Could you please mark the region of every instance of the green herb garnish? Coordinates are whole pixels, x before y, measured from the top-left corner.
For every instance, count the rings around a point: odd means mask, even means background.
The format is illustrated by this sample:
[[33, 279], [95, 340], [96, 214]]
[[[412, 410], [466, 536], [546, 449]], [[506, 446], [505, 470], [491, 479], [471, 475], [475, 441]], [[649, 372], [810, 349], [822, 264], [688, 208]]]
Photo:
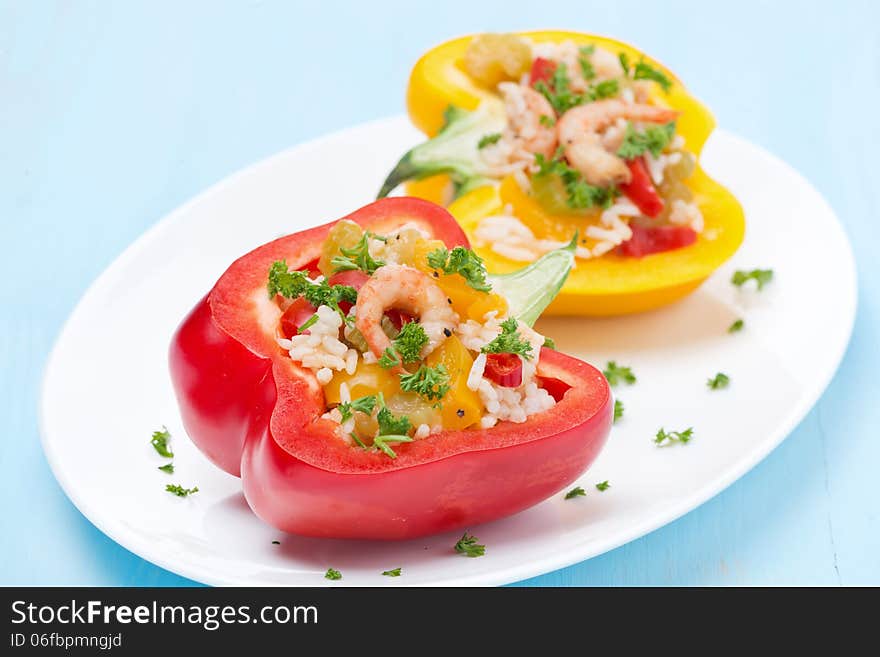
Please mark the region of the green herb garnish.
[[173, 463], [169, 463], [162, 466], [157, 466], [159, 470], [169, 474], [173, 474], [174, 472], [174, 467]]
[[369, 395], [347, 402], [340, 403], [337, 407], [341, 414], [343, 423], [352, 417], [354, 411], [358, 411], [368, 415], [372, 414], [378, 398], [374, 395]]
[[740, 287], [750, 280], [754, 280], [759, 291], [763, 289], [764, 285], [770, 282], [773, 278], [774, 273], [772, 269], [754, 269], [750, 271], [738, 270], [734, 272], [731, 281], [733, 285]]
[[186, 497], [199, 491], [198, 487], [189, 488], [185, 488], [179, 485], [175, 484], [167, 484], [165, 490], [179, 497]]
[[678, 442], [685, 444], [691, 440], [693, 435], [693, 428], [691, 427], [683, 431], [674, 431], [666, 432], [664, 428], [659, 429], [655, 437], [654, 442], [659, 445], [668, 440], [670, 444], [673, 442]]
[[607, 481], [600, 482], [594, 485], [601, 492], [603, 492], [610, 488], [610, 483], [606, 480]]
[[576, 93], [571, 90], [567, 67], [564, 63], [559, 63], [554, 70], [549, 81], [540, 80], [533, 85], [535, 89], [544, 95], [555, 111], [560, 116], [570, 109], [587, 101], [587, 97]]
[[[302, 296], [316, 308], [322, 305], [329, 306], [339, 313], [345, 320], [345, 315], [339, 307], [339, 302], [357, 303], [357, 292], [353, 287], [345, 285], [330, 285], [325, 278], [318, 283], [311, 282], [307, 271], [289, 271], [285, 260], [280, 260], [273, 263], [269, 271], [267, 289], [269, 296], [273, 297], [277, 294], [290, 299], [294, 299]], [[301, 332], [316, 322], [318, 317], [314, 316], [297, 329]]]
[[400, 374], [400, 388], [405, 392], [415, 392], [429, 401], [442, 399], [450, 389], [449, 382], [449, 375], [444, 365], [441, 364], [433, 368], [422, 364], [414, 374]]
[[631, 367], [625, 366], [618, 366], [616, 361], [609, 361], [603, 371], [603, 373], [611, 387], [615, 386], [621, 382], [631, 385], [637, 382], [636, 377], [632, 371]]
[[630, 74], [629, 56], [624, 52], [620, 52], [618, 57], [622, 68], [623, 68], [625, 74], [628, 75]]
[[613, 423], [615, 423], [623, 417], [624, 413], [624, 405], [622, 401], [618, 399], [615, 399], [613, 415]]
[[379, 365], [386, 369], [396, 367], [402, 363], [413, 363], [420, 360], [421, 350], [428, 344], [429, 340], [423, 327], [418, 322], [407, 322], [402, 327], [396, 338], [392, 342], [392, 347], [387, 348], [378, 361]]
[[616, 154], [627, 161], [643, 155], [648, 150], [654, 157], [658, 157], [666, 146], [670, 143], [675, 133], [675, 121], [662, 125], [652, 125], [645, 128], [644, 132], [638, 132], [630, 121], [627, 126], [623, 141]]
[[394, 569], [382, 572], [383, 577], [384, 576], [393, 577], [397, 577], [401, 576], [401, 567], [399, 567]]
[[487, 292], [491, 291], [491, 286], [486, 279], [487, 273], [482, 259], [472, 250], [459, 246], [450, 251], [444, 247], [439, 248], [431, 252], [427, 256], [428, 265], [434, 269], [441, 270], [448, 275], [457, 274], [461, 275], [469, 286], [478, 291]]
[[489, 343], [482, 347], [481, 351], [484, 353], [507, 353], [516, 354], [528, 360], [534, 357], [532, 353], [533, 349], [531, 344], [520, 336], [517, 330], [518, 326], [518, 322], [515, 318], [511, 317], [501, 322], [501, 333], [497, 336]]
[[485, 555], [485, 545], [479, 544], [477, 542], [478, 540], [475, 536], [469, 535], [466, 531], [455, 545], [454, 548], [455, 552], [466, 555], [468, 557], [479, 557]]
[[340, 247], [341, 256], [335, 256], [330, 260], [335, 272], [351, 270], [362, 270], [370, 276], [379, 268], [386, 264], [382, 261], [376, 260], [369, 254], [369, 237], [378, 237], [367, 231], [362, 236], [358, 242], [350, 248]]
[[480, 150], [490, 145], [496, 144], [501, 138], [501, 133], [494, 133], [485, 135], [479, 139], [477, 146]]
[[551, 338], [545, 336], [545, 340], [542, 346], [551, 349], [556, 350], [556, 345], [555, 341]]
[[714, 390], [721, 389], [728, 387], [730, 380], [727, 374], [719, 372], [714, 377], [707, 380], [707, 385], [710, 389]]
[[589, 58], [592, 56], [595, 51], [595, 45], [588, 45], [580, 48], [578, 61], [581, 71], [582, 77], [588, 81], [593, 79], [597, 76], [595, 70]]
[[556, 124], [556, 119], [550, 115], [542, 114], [539, 117], [539, 122], [542, 126], [550, 128], [554, 127]]
[[735, 333], [741, 331], [744, 327], [744, 320], [740, 318], [736, 320], [728, 327], [727, 332], [730, 333]]
[[580, 172], [567, 164], [563, 159], [564, 146], [560, 146], [555, 153], [549, 160], [540, 153], [535, 154], [535, 162], [539, 169], [534, 175], [538, 177], [557, 176], [562, 183], [567, 195], [566, 204], [573, 209], [588, 209], [594, 207], [609, 207], [618, 191], [613, 187], [605, 188], [591, 185], [584, 181]]
[[588, 92], [592, 99], [596, 100], [600, 100], [613, 97], [618, 94], [620, 89], [618, 80], [614, 79], [608, 79], [590, 86], [589, 92]]
[[671, 80], [660, 70], [644, 62], [644, 60], [640, 60], [635, 66], [633, 70], [633, 80], [651, 80], [658, 83], [665, 92], [668, 92], [672, 85]]
[[328, 568], [324, 576], [327, 580], [342, 580], [342, 575], [340, 571], [332, 568]]
[[174, 455], [169, 446], [171, 435], [167, 428], [163, 426], [161, 431], [155, 431], [152, 433], [151, 444], [159, 455], [168, 458], [173, 458]]
[[579, 486], [572, 489], [565, 494], [564, 499], [567, 500], [572, 499], [576, 497], [582, 496], [586, 496], [586, 491], [581, 487]]

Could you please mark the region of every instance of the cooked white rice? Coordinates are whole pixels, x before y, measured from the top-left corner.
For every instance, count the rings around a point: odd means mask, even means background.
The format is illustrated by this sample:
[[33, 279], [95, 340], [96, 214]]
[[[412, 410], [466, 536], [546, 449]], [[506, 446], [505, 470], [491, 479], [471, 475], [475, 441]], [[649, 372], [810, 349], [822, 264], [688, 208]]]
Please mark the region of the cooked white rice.
[[339, 340], [339, 329], [344, 322], [339, 314], [328, 306], [319, 306], [316, 312], [318, 319], [308, 330], [309, 334], [299, 334], [290, 339], [278, 338], [278, 345], [287, 350], [291, 358], [314, 372], [320, 383], [324, 385], [332, 379], [333, 371], [344, 370], [350, 374], [354, 372], [357, 365], [358, 352]]

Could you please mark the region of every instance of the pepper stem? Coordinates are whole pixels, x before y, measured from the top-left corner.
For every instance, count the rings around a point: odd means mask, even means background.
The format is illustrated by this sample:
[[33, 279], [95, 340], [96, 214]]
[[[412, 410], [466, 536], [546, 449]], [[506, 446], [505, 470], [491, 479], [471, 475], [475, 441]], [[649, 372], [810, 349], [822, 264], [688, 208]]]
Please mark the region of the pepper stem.
[[578, 235], [577, 231], [568, 244], [547, 253], [533, 263], [519, 270], [505, 274], [488, 275], [489, 280], [494, 290], [506, 298], [508, 302], [510, 315], [531, 326], [557, 295], [565, 282], [574, 263]]

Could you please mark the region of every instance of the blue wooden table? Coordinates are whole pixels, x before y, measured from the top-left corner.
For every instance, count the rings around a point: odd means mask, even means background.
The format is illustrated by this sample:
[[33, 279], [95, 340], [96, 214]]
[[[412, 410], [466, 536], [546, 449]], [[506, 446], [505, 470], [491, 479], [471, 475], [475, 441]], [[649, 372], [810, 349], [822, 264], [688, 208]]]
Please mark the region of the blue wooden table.
[[192, 583], [144, 561], [102, 535], [66, 499], [49, 470], [39, 444], [36, 409], [43, 365], [62, 323], [90, 282], [134, 239], [161, 216], [207, 186], [243, 166], [300, 141], [359, 122], [403, 111], [403, 91], [409, 68], [421, 52], [441, 40], [464, 32], [554, 26], [614, 35], [640, 45], [673, 68], [716, 113], [721, 125], [768, 148], [798, 168], [829, 200], [842, 218], [859, 261], [860, 307], [852, 343], [840, 370], [823, 398], [792, 435], [759, 466], [716, 498], [671, 525], [598, 558], [524, 582], [533, 585], [880, 584], [880, 495], [876, 474], [880, 460], [880, 350], [877, 346], [880, 300], [880, 209], [876, 192], [880, 146], [880, 10], [875, 2], [643, 2], [582, 0], [519, 4], [522, 16], [542, 16], [539, 26], [518, 18], [512, 2], [374, 3], [290, 2], [61, 2], [0, 0], [0, 427], [0, 494], [0, 584], [186, 585]]

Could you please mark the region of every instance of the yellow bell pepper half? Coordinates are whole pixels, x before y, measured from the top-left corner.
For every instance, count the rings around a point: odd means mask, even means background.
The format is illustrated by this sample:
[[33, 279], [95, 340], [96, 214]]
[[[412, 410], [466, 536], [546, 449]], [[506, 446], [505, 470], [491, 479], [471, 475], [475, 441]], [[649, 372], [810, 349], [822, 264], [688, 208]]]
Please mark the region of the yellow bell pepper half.
[[[694, 245], [671, 251], [634, 258], [610, 254], [587, 260], [578, 260], [560, 294], [547, 309], [547, 314], [566, 315], [614, 315], [644, 311], [666, 305], [690, 293], [737, 250], [744, 237], [745, 223], [742, 207], [731, 193], [707, 176], [698, 164], [693, 174], [685, 181], [704, 217], [705, 228]], [[416, 64], [411, 74], [407, 94], [408, 112], [413, 123], [429, 137], [435, 136], [444, 124], [444, 111], [451, 105], [472, 111], [485, 99], [496, 97], [491, 90], [480, 86], [466, 74], [462, 61], [471, 36], [467, 36], [443, 43], [426, 53]], [[500, 213], [506, 204], [511, 204], [514, 214], [540, 236], [567, 240], [577, 227], [584, 228], [583, 217], [550, 215], [509, 178], [498, 187], [483, 186], [466, 193], [450, 205], [449, 210], [471, 237], [481, 218]], [[628, 44], [604, 37], [566, 31], [536, 31], [519, 33], [535, 41], [562, 42], [568, 40], [583, 44], [594, 44], [614, 52], [625, 52], [632, 61], [644, 60], [665, 73], [673, 83], [667, 94], [657, 87], [652, 92], [653, 102], [681, 111], [675, 129], [685, 140], [687, 149], [698, 157], [715, 124], [714, 118], [705, 106], [689, 94], [679, 79], [665, 67]], [[448, 176], [433, 176], [426, 179], [407, 183], [407, 193], [440, 203], [448, 200], [449, 186]], [[523, 263], [502, 257], [487, 247], [474, 246], [475, 251], [483, 258], [490, 273], [505, 273], [522, 267]]]

